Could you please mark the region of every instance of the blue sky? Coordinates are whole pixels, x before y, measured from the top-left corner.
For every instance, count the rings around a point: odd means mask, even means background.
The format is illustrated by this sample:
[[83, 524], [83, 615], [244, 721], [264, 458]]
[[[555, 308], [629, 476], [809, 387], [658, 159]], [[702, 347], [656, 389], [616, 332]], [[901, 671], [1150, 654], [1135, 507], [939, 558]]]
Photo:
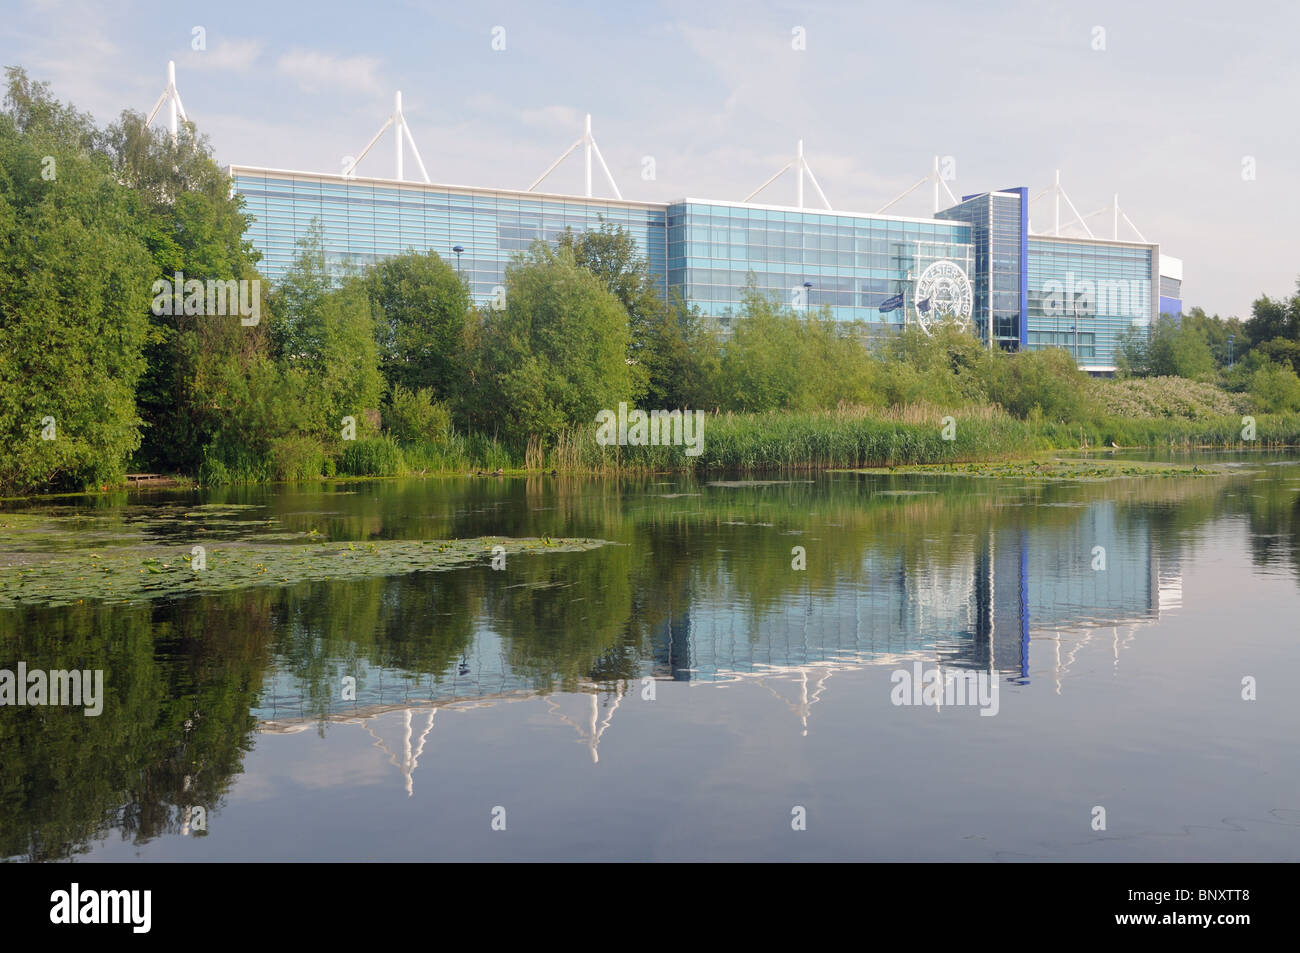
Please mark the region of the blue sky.
[[[7, 0], [0, 59], [52, 84], [56, 95], [108, 122], [125, 106], [147, 112], [164, 86], [166, 60], [174, 58], [184, 107], [224, 162], [337, 173], [343, 156], [358, 153], [391, 111], [393, 90], [403, 90], [405, 113], [433, 182], [523, 189], [581, 134], [582, 114], [592, 112], [595, 136], [626, 198], [656, 200], [693, 196], [739, 200], [790, 159], [798, 138], [834, 208], [873, 212], [929, 171], [933, 155], [952, 156], [957, 194], [1026, 184], [1033, 194], [1049, 184], [1055, 169], [1081, 213], [1109, 206], [1112, 194], [1145, 236], [1185, 262], [1185, 303], [1245, 317], [1255, 296], [1291, 294], [1300, 271], [1300, 132], [1295, 121], [1300, 82], [1294, 38], [1300, 34], [1300, 5], [1283, 3], [841, 3], [647, 2], [627, 3], [259, 2], [185, 3]], [[575, 155], [546, 181], [547, 191], [581, 192], [582, 163]], [[360, 164], [360, 174], [393, 175], [391, 134]], [[772, 204], [794, 204], [794, 185], [787, 175], [759, 197]], [[921, 189], [893, 211], [928, 215], [929, 192]], [[1035, 227], [1047, 225], [1052, 211], [1044, 199], [1030, 210]], [[206, 50], [191, 49], [195, 26], [205, 30]], [[645, 156], [654, 157], [655, 180], [641, 176]], [[492, 49], [495, 27], [504, 28], [505, 50]], [[1254, 163], [1255, 179], [1242, 178], [1246, 156]], [[794, 29], [803, 29], [805, 49], [794, 49]], [[1109, 230], [1109, 216], [1098, 216], [1093, 228]], [[419, 175], [408, 153], [407, 177]]]

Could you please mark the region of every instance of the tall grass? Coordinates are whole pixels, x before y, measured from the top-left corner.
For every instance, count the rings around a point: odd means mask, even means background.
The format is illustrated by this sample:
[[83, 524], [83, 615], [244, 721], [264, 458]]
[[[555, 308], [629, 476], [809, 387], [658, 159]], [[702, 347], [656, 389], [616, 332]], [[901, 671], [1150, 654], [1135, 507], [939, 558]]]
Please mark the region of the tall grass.
[[[1075, 423], [1045, 421], [1036, 413], [1023, 420], [985, 403], [948, 409], [920, 402], [883, 408], [846, 405], [827, 411], [705, 414], [697, 456], [687, 455], [683, 446], [600, 446], [593, 425], [563, 430], [549, 447], [534, 437], [519, 456], [490, 435], [449, 433], [435, 438], [400, 442], [387, 435], [347, 443], [336, 459], [339, 476], [405, 476], [522, 469], [536, 473], [554, 469], [564, 473], [771, 471], [996, 461], [1045, 451], [1103, 447], [1140, 448], [1271, 448], [1300, 445], [1300, 413], [1256, 415], [1254, 441], [1243, 440], [1243, 418], [1237, 414], [1206, 417], [1106, 417]], [[200, 482], [208, 485], [311, 480], [334, 474], [335, 461], [314, 440], [278, 441], [264, 459], [209, 457], [200, 469]]]
[[[973, 405], [948, 411], [931, 405], [917, 404], [888, 408], [840, 407], [833, 411], [748, 414], [715, 413], [705, 417], [700, 455], [688, 457], [681, 446], [599, 446], [592, 427], [563, 431], [548, 458], [550, 465], [564, 472], [655, 471], [715, 471], [804, 470], [986, 461], [1004, 459], [1042, 451], [1098, 447], [1238, 447], [1244, 449], [1300, 445], [1300, 414], [1259, 415], [1254, 442], [1243, 440], [1241, 416], [1226, 416], [1203, 420], [1106, 418], [1080, 425], [1017, 418], [989, 405]], [[945, 439], [945, 417], [952, 417], [951, 439]]]

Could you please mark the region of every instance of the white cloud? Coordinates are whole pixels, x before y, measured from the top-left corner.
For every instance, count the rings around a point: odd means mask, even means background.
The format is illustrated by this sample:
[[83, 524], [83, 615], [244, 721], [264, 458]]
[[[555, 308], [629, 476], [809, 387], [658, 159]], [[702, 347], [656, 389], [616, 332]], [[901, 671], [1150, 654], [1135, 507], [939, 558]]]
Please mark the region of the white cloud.
[[520, 113], [521, 120], [529, 124], [556, 127], [563, 127], [567, 129], [582, 128], [583, 118], [576, 109], [566, 106], [552, 105], [537, 109], [525, 110]]
[[252, 39], [218, 41], [211, 49], [203, 51], [191, 51], [185, 65], [194, 69], [227, 70], [241, 71], [249, 68], [259, 57], [264, 45], [261, 41]]
[[278, 71], [294, 79], [304, 91], [316, 92], [326, 89], [344, 89], [364, 93], [381, 92], [382, 86], [375, 72], [379, 62], [376, 58], [364, 56], [338, 57], [317, 51], [303, 50], [293, 50], [280, 57], [276, 65]]

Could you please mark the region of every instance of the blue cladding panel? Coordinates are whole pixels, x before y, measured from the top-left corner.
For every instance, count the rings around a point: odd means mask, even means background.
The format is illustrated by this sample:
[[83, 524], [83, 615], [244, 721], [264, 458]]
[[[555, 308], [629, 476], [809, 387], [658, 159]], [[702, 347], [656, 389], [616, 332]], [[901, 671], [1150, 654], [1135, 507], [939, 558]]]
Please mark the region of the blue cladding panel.
[[1069, 351], [1082, 366], [1113, 369], [1119, 336], [1132, 326], [1147, 327], [1153, 322], [1152, 277], [1154, 251], [1150, 246], [1060, 239], [1036, 236], [1029, 240], [1029, 263], [1028, 348], [1060, 347]]
[[453, 265], [457, 261], [452, 249], [456, 244], [464, 247], [459, 264], [477, 304], [489, 305], [511, 259], [538, 238], [553, 243], [567, 226], [577, 232], [600, 228], [602, 221], [627, 228], [648, 262], [649, 271], [658, 278], [661, 293], [667, 288], [667, 236], [665, 209], [632, 207], [603, 199], [541, 197], [517, 193], [470, 194], [422, 184], [375, 183], [324, 176], [258, 171], [238, 172], [233, 178], [234, 190], [245, 198], [245, 210], [255, 218], [245, 235], [263, 255], [259, 268], [267, 279], [280, 281], [299, 252], [297, 246], [315, 219], [320, 223], [327, 263], [336, 274], [412, 249], [418, 252], [433, 251]]

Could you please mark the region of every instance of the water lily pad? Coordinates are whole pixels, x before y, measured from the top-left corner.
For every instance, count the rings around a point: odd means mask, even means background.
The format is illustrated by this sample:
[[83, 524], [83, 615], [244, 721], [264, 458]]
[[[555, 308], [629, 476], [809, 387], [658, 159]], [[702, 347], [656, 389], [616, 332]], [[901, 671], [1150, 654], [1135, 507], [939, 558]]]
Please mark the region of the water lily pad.
[[451, 570], [490, 563], [494, 546], [502, 546], [508, 557], [583, 551], [606, 545], [606, 541], [592, 539], [484, 537], [433, 541], [385, 540], [369, 542], [323, 542], [295, 545], [251, 543], [222, 544], [205, 550], [203, 570], [192, 568], [190, 550], [177, 547], [164, 557], [133, 548], [104, 549], [92, 554], [65, 556], [0, 566], [0, 609], [20, 605], [64, 605], [93, 600], [133, 602], [198, 593], [235, 590], [255, 586], [279, 586], [305, 582]]

